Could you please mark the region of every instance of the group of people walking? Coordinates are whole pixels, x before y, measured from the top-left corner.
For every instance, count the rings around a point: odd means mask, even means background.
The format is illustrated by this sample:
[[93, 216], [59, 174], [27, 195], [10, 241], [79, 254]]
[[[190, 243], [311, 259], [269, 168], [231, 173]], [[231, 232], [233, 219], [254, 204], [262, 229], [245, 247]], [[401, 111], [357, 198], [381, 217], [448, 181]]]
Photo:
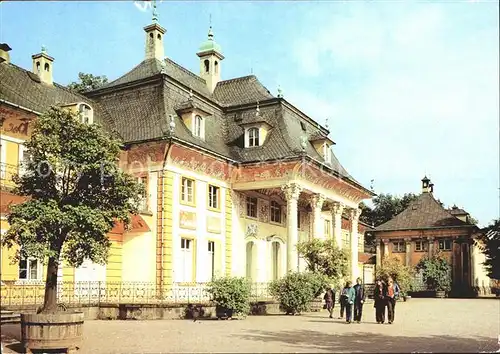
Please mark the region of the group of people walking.
[[[340, 315], [339, 319], [345, 318], [348, 324], [354, 322], [360, 324], [363, 312], [363, 308], [366, 298], [366, 294], [361, 278], [356, 278], [356, 285], [352, 286], [352, 281], [347, 281], [345, 287], [341, 290], [339, 302], [340, 304]], [[380, 279], [377, 279], [374, 291], [374, 307], [376, 311], [376, 319], [377, 323], [381, 324], [385, 322], [385, 310], [387, 307], [388, 319], [388, 323], [391, 324], [394, 322], [394, 316], [396, 303], [400, 290], [398, 285], [390, 276], [387, 283]], [[333, 319], [333, 313], [336, 301], [335, 297], [336, 293], [333, 285], [324, 294], [325, 306], [329, 313], [329, 317]]]

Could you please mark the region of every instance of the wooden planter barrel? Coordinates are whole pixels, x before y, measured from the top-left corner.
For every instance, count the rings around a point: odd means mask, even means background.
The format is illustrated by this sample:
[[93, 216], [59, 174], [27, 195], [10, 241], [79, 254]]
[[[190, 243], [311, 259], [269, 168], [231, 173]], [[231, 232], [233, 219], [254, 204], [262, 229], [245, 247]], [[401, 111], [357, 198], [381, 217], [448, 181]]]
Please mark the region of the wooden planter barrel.
[[80, 312], [74, 312], [72, 313], [42, 314], [21, 314], [21, 334], [23, 346], [26, 353], [31, 353], [31, 350], [56, 349], [66, 349], [68, 353], [74, 352], [81, 347], [83, 336], [83, 332], [84, 314]]

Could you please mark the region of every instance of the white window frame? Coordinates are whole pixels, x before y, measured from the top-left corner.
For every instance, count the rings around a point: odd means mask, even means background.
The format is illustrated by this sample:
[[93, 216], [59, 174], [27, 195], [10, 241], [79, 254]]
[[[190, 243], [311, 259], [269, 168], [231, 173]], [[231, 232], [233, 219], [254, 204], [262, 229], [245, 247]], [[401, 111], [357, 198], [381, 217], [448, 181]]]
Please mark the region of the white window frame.
[[247, 130], [247, 147], [256, 147], [260, 146], [260, 128], [258, 127], [249, 127]]
[[325, 238], [330, 238], [331, 236], [331, 220], [327, 219], [324, 219], [324, 232]]
[[216, 242], [212, 240], [208, 240], [207, 245], [207, 269], [208, 279], [206, 280], [210, 281], [213, 280], [215, 276], [216, 248]]
[[83, 124], [89, 124], [87, 125], [93, 124], [93, 110], [91, 106], [86, 103], [80, 103], [78, 106], [78, 110], [80, 117], [80, 122]]
[[[258, 218], [258, 197], [248, 196], [246, 198], [246, 216], [254, 219]], [[255, 215], [251, 215], [250, 210], [251, 212], [253, 205], [254, 207]]]
[[220, 209], [220, 187], [213, 185], [209, 184], [208, 187], [208, 207], [212, 209]]
[[[40, 260], [33, 257], [29, 257], [25, 258], [24, 257], [19, 260], [18, 267], [19, 267], [18, 272], [18, 280], [22, 282], [27, 282], [34, 281], [38, 282], [43, 280], [43, 264]], [[21, 262], [24, 262], [22, 261], [26, 261], [26, 266], [25, 270], [26, 272], [26, 276], [25, 278], [21, 278]], [[36, 276], [34, 279], [31, 275], [31, 262], [32, 262], [35, 261], [36, 263]]]
[[148, 211], [149, 209], [149, 202], [148, 181], [148, 176], [138, 176], [137, 179], [138, 183], [143, 185], [144, 187], [144, 195], [141, 195], [139, 207], [139, 211]]
[[195, 180], [190, 178], [185, 177], [181, 177], [181, 200], [183, 203], [190, 204], [194, 204], [195, 196]]
[[23, 144], [19, 144], [18, 147], [18, 167], [19, 175], [21, 176], [25, 174], [26, 172], [25, 166], [24, 165], [25, 159], [24, 159], [26, 152], [26, 146]]
[[193, 117], [193, 135], [201, 139], [204, 139], [204, 119], [201, 115], [197, 114]]
[[428, 250], [427, 243], [426, 241], [421, 241], [421, 240], [419, 241], [415, 241], [415, 251], [418, 252], [424, 252]]
[[402, 253], [406, 252], [406, 248], [405, 243], [404, 241], [393, 241], [393, 252], [398, 253]]
[[189, 238], [181, 237], [180, 252], [181, 255], [180, 260], [180, 282], [185, 282], [189, 283], [194, 281], [194, 255], [195, 257], [194, 248], [194, 240]]
[[[271, 201], [270, 206], [270, 218], [271, 222], [279, 224], [281, 224], [283, 219], [282, 214], [282, 207], [279, 203], [275, 201]], [[276, 216], [278, 216], [278, 220], [276, 220]]]

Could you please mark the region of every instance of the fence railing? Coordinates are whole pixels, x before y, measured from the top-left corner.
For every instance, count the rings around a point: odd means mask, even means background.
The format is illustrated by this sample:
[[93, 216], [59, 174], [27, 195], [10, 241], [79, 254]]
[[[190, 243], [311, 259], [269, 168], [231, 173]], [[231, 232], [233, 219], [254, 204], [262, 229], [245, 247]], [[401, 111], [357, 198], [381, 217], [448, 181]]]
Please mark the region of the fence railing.
[[[159, 288], [155, 283], [143, 282], [125, 282], [85, 281], [83, 282], [59, 282], [58, 287], [58, 302], [67, 305], [78, 305], [121, 304], [172, 304], [195, 303], [207, 303], [211, 300], [210, 295], [207, 291], [207, 283], [175, 283]], [[4, 282], [0, 287], [0, 305], [5, 306], [14, 306], [42, 305], [46, 286], [40, 282]], [[268, 283], [251, 283], [251, 302], [272, 300], [268, 290]]]

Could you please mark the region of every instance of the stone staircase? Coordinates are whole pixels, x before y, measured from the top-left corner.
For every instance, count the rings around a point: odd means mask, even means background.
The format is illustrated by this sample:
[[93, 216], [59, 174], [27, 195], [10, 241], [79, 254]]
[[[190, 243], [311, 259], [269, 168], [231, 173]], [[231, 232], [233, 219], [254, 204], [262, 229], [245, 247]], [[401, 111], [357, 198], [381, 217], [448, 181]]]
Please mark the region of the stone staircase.
[[0, 325], [6, 324], [19, 323], [20, 323], [20, 314], [17, 314], [12, 311], [1, 310], [0, 313]]

